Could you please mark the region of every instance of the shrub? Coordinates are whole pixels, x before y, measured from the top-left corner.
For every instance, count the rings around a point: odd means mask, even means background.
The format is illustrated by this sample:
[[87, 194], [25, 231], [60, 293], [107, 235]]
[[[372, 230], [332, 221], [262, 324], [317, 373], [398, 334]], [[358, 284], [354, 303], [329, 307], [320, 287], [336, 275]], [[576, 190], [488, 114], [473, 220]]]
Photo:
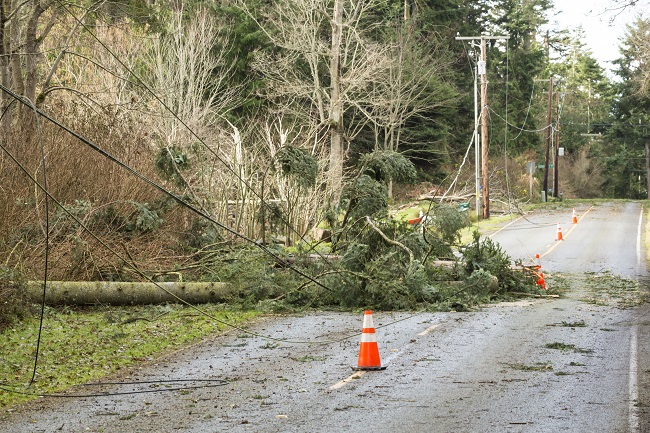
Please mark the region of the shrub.
[[21, 273], [12, 268], [6, 267], [0, 267], [0, 332], [26, 316], [29, 311], [29, 304], [26, 297], [26, 282]]

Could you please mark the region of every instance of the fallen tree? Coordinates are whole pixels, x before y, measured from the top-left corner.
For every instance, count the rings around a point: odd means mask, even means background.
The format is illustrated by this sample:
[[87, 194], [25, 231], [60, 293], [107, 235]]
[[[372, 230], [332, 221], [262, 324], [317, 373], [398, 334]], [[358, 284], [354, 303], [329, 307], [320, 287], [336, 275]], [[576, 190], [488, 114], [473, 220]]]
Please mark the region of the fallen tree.
[[[181, 303], [182, 301], [193, 304], [213, 302], [224, 302], [235, 296], [235, 290], [228, 283], [212, 282], [163, 282], [159, 283], [143, 282], [82, 282], [48, 281], [45, 293], [45, 303], [49, 305], [132, 305], [172, 303]], [[43, 281], [32, 281], [27, 284], [27, 297], [31, 302], [40, 303], [43, 298]]]

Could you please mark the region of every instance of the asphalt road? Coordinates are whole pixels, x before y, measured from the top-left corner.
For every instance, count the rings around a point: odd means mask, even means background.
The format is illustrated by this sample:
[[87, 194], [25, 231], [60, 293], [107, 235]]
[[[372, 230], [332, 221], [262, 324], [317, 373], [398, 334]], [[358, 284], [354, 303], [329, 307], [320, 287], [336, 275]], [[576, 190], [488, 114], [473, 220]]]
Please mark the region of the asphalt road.
[[[0, 421], [1, 432], [344, 432], [631, 432], [650, 432], [648, 395], [650, 308], [646, 305], [630, 307], [620, 288], [595, 302], [588, 278], [609, 278], [613, 284], [619, 281], [615, 275], [637, 278], [645, 277], [645, 257], [638, 235], [640, 204], [601, 205], [579, 210], [580, 222], [571, 226], [571, 213], [532, 214], [491, 235], [514, 257], [532, 261], [535, 253], [541, 254], [543, 270], [571, 287], [562, 299], [535, 299], [489, 306], [477, 312], [449, 313], [373, 313], [384, 371], [355, 372], [363, 314], [320, 313], [301, 316], [266, 317], [250, 329], [258, 335], [246, 334], [237, 330], [134, 371], [123, 382], [183, 378], [227, 380], [222, 386], [176, 391], [83, 398], [45, 398], [11, 414]], [[92, 390], [116, 393], [133, 390], [131, 384]], [[557, 221], [562, 225], [564, 241], [555, 241]], [[149, 390], [153, 385], [143, 383], [138, 389]]]
[[[603, 273], [608, 272], [628, 278], [644, 278], [646, 274], [645, 254], [642, 236], [646, 224], [642, 217], [642, 207], [640, 203], [630, 202], [617, 202], [596, 204], [591, 206], [583, 205], [575, 208], [577, 224], [573, 223], [573, 209], [562, 209], [547, 213], [538, 212], [514, 218], [495, 232], [487, 234], [501, 245], [513, 260], [521, 260], [526, 264], [534, 263], [536, 253], [540, 255], [542, 267], [556, 273]], [[557, 242], [558, 223], [562, 234], [562, 242]]]

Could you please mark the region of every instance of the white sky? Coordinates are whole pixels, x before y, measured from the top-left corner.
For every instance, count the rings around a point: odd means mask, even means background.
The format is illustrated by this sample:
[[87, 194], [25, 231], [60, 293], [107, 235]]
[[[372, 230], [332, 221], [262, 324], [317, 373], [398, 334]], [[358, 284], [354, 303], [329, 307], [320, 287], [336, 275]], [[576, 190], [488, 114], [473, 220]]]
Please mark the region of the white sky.
[[626, 24], [633, 22], [635, 17], [649, 9], [643, 6], [636, 6], [622, 11], [615, 5], [621, 1], [611, 0], [555, 0], [555, 16], [552, 12], [549, 18], [549, 23], [557, 28], [577, 28], [582, 24], [586, 37], [585, 43], [604, 68], [611, 70], [613, 66], [610, 62], [619, 57], [619, 50], [620, 40], [625, 34]]

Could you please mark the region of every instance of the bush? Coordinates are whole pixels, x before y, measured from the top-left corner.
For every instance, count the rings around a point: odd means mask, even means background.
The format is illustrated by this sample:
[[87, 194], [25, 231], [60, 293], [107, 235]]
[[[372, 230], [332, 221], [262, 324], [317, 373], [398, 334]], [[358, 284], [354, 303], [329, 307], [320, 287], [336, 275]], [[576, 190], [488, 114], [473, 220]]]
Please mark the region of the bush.
[[23, 318], [29, 313], [29, 304], [26, 297], [26, 282], [23, 276], [19, 272], [12, 268], [4, 267], [0, 267], [0, 331], [2, 331]]

